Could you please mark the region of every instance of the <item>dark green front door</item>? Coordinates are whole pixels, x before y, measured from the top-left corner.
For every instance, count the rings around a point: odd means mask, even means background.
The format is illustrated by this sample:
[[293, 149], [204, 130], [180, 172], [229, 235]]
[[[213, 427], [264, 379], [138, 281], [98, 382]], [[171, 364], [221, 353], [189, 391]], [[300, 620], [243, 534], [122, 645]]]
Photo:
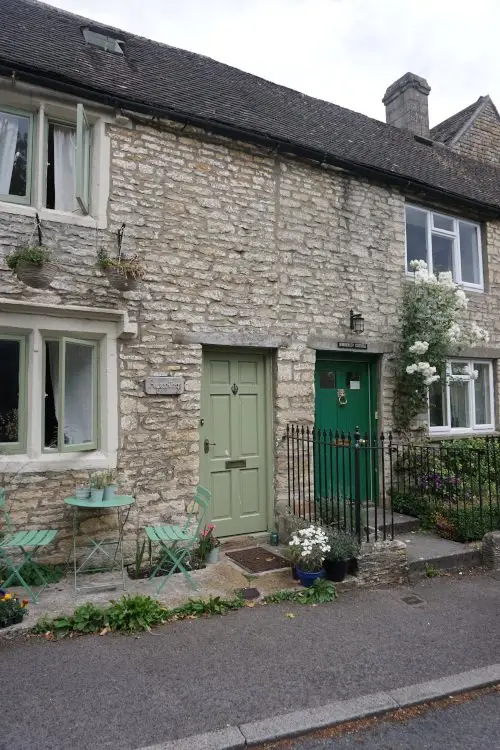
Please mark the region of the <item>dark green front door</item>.
[[370, 442], [376, 436], [377, 403], [376, 362], [359, 357], [344, 355], [342, 359], [319, 354], [316, 362], [315, 383], [315, 424], [318, 443], [315, 453], [315, 494], [318, 502], [325, 502], [327, 498], [333, 498], [336, 504], [353, 498], [355, 489], [354, 435], [357, 428], [362, 438], [359, 460], [361, 501], [368, 502], [375, 500], [376, 474], [376, 451], [369, 448]]

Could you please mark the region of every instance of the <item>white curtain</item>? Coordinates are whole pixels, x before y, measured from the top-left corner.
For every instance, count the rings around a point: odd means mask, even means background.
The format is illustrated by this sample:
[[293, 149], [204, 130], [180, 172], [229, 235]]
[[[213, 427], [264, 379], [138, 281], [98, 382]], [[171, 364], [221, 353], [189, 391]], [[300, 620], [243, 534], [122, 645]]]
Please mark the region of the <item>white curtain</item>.
[[18, 133], [18, 125], [16, 119], [7, 117], [7, 115], [0, 113], [0, 194], [7, 195], [9, 194], [11, 180], [16, 154], [16, 149]]
[[65, 443], [71, 445], [82, 444], [93, 440], [93, 404], [95, 396], [93, 392], [94, 348], [89, 346], [67, 342], [65, 357], [65, 399], [64, 410], [65, 414], [64, 437]]
[[72, 212], [76, 211], [78, 207], [76, 199], [76, 133], [73, 129], [54, 126], [54, 175], [55, 197], [55, 209], [63, 211]]

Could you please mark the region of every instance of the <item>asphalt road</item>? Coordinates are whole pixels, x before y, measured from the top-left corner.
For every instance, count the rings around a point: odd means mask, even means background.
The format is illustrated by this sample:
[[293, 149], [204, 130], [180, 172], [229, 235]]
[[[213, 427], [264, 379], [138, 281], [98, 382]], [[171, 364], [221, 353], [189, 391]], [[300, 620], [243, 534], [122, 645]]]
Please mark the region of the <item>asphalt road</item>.
[[441, 709], [431, 709], [422, 716], [402, 722], [381, 721], [372, 729], [353, 732], [337, 737], [321, 739], [303, 739], [286, 745], [287, 750], [376, 750], [444, 750], [470, 750], [475, 747], [484, 750], [498, 750], [500, 746], [500, 693], [496, 692], [464, 703]]
[[281, 605], [258, 606], [222, 617], [172, 623], [149, 634], [132, 637], [114, 635], [81, 637], [53, 643], [38, 639], [0, 642], [0, 701], [3, 719], [0, 734], [0, 750], [115, 750], [130, 750], [299, 709], [420, 682], [500, 662], [499, 581], [485, 574], [468, 577], [427, 579], [413, 589], [425, 602], [413, 607], [402, 600], [411, 592], [404, 588], [353, 592], [342, 596], [336, 603], [316, 607]]

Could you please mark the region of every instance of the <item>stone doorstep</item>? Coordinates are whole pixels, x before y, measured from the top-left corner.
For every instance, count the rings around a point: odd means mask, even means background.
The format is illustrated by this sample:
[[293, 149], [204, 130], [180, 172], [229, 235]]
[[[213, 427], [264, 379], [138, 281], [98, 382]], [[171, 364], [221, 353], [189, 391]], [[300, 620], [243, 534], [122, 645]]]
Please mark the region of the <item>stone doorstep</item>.
[[415, 575], [425, 573], [426, 566], [431, 566], [439, 570], [459, 570], [464, 568], [469, 569], [482, 566], [482, 554], [481, 543], [465, 544], [444, 539], [433, 533], [413, 532], [407, 535], [401, 534], [398, 538], [405, 543], [407, 547], [409, 573]]

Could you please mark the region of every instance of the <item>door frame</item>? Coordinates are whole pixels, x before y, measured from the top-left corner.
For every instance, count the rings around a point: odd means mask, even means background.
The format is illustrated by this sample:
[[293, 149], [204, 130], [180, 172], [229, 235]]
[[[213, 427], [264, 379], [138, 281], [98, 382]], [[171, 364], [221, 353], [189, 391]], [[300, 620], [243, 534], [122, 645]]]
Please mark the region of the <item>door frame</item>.
[[[273, 350], [254, 347], [243, 347], [202, 345], [200, 409], [201, 414], [205, 407], [206, 392], [204, 390], [204, 372], [206, 356], [212, 353], [231, 355], [246, 354], [255, 354], [263, 357], [264, 371], [264, 413], [265, 417], [264, 434], [264, 452], [265, 456], [264, 481], [267, 495], [265, 517], [268, 531], [274, 527], [275, 505], [274, 479], [275, 473], [275, 454], [272, 448], [273, 444], [274, 422], [273, 393], [273, 366], [274, 354]], [[205, 476], [202, 471], [204, 451], [201, 436], [201, 416], [198, 420], [199, 444], [199, 470], [200, 484]]]

